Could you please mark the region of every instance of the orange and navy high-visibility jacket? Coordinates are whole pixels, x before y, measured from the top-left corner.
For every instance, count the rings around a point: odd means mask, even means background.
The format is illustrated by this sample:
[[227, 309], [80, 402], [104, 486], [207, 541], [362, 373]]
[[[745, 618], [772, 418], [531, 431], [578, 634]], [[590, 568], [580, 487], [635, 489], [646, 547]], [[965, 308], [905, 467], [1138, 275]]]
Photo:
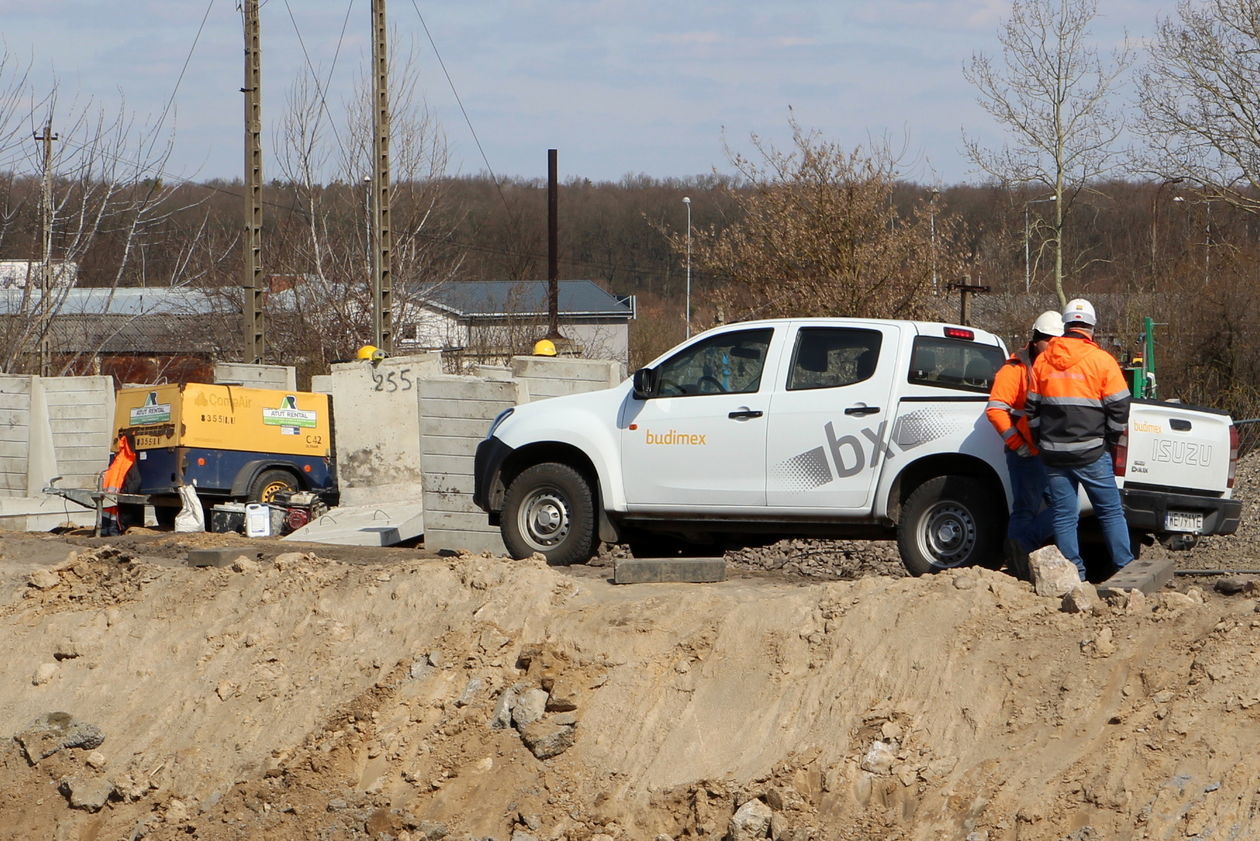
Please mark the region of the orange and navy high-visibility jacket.
[[1131, 395], [1121, 370], [1115, 359], [1086, 335], [1069, 329], [1062, 337], [1053, 338], [1033, 366], [1033, 382], [1025, 406], [1031, 431], [1046, 464], [1065, 467], [1091, 464], [1117, 442], [1126, 428], [1130, 409]]
[[986, 416], [1003, 440], [1008, 450], [1017, 451], [1026, 445], [1030, 455], [1037, 453], [1025, 414], [1025, 403], [1031, 380], [1032, 365], [1029, 358], [1029, 349], [1025, 347], [1013, 353], [995, 375], [986, 409]]

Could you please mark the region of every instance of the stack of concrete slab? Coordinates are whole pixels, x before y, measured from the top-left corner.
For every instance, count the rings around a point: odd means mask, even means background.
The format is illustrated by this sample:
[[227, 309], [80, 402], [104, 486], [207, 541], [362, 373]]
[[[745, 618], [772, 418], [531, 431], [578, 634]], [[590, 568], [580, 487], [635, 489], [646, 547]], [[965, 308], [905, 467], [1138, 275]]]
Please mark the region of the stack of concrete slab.
[[[108, 465], [113, 430], [114, 394], [110, 377], [53, 377], [0, 375], [0, 516], [0, 527], [17, 530], [45, 530], [69, 521], [83, 526], [94, 523], [95, 513], [60, 498], [46, 497], [42, 491], [54, 477], [61, 476], [57, 484], [64, 488], [96, 489], [100, 474]], [[29, 517], [11, 516], [26, 512], [47, 512]]]
[[470, 551], [504, 553], [504, 548], [497, 528], [488, 525], [486, 515], [472, 503], [475, 449], [496, 416], [503, 410], [528, 401], [528, 390], [524, 383], [514, 380], [502, 381], [452, 375], [423, 380], [419, 386], [420, 447], [424, 478], [425, 544], [428, 549], [466, 549]]

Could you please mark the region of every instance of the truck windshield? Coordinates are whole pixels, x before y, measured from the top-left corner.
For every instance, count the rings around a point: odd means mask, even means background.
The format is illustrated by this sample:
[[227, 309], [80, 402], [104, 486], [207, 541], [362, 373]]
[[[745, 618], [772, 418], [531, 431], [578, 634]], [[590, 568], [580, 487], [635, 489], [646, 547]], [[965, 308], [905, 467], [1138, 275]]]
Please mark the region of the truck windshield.
[[909, 383], [987, 394], [991, 388], [994, 374], [1005, 360], [1000, 347], [954, 339], [918, 336], [914, 340], [908, 379]]

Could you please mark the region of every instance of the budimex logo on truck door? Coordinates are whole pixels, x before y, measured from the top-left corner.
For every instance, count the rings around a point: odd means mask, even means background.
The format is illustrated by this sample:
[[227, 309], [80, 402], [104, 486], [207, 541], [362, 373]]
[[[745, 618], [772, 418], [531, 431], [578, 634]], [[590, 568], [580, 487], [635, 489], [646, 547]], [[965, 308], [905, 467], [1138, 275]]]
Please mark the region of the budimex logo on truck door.
[[129, 413], [130, 426], [152, 425], [171, 422], [171, 405], [167, 403], [157, 403], [157, 391], [150, 391], [147, 396], [143, 406], [131, 409]]
[[292, 395], [286, 395], [281, 402], [281, 406], [277, 409], [270, 409], [264, 408], [262, 412], [264, 424], [270, 426], [280, 426], [282, 434], [295, 435], [300, 434], [301, 428], [314, 428], [317, 424], [317, 412], [298, 409], [296, 405], [296, 397]]

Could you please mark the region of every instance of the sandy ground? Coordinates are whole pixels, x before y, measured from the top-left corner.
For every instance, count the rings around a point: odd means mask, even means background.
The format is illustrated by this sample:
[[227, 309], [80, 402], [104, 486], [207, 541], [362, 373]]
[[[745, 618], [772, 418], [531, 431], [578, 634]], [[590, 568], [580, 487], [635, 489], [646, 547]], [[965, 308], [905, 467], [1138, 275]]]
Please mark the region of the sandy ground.
[[[792, 543], [729, 559], [729, 579], [714, 585], [612, 585], [608, 565], [561, 569], [485, 556], [432, 557], [421, 550], [335, 549], [212, 535], [132, 534], [119, 538], [0, 533], [0, 834], [3, 839], [462, 839], [606, 841], [697, 839], [1052, 841], [1260, 838], [1260, 609], [1254, 576], [1179, 576], [1165, 591], [1073, 613], [1001, 572], [964, 570], [916, 579], [903, 576], [883, 545]], [[1181, 557], [1196, 569], [1239, 568], [1253, 556], [1255, 525], [1235, 539], [1217, 539]], [[238, 545], [243, 559], [225, 568], [191, 568], [184, 561], [189, 548]], [[1213, 586], [1226, 578], [1239, 589], [1227, 595]]]

